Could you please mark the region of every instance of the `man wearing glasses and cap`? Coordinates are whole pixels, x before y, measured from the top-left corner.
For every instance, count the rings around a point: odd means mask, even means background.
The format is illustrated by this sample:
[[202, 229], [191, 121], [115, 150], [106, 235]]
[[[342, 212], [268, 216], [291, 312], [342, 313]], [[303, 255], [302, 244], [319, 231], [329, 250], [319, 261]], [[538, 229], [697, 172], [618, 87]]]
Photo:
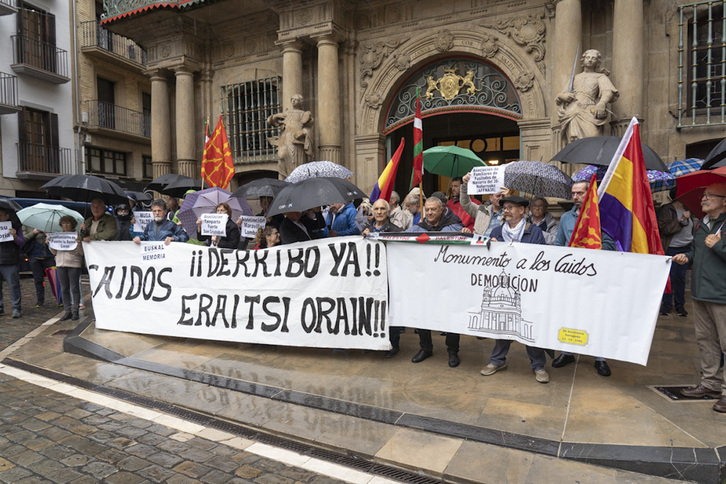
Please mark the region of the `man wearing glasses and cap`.
[[681, 391], [684, 396], [698, 398], [709, 396], [720, 399], [713, 406], [714, 411], [726, 414], [726, 387], [724, 383], [726, 367], [721, 368], [721, 354], [726, 351], [726, 244], [723, 237], [726, 232], [726, 183], [712, 184], [704, 190], [701, 201], [701, 207], [706, 216], [696, 223], [692, 251], [673, 256], [673, 261], [679, 264], [692, 264], [692, 273], [691, 294], [693, 302], [695, 333], [701, 361], [701, 380], [698, 385]]

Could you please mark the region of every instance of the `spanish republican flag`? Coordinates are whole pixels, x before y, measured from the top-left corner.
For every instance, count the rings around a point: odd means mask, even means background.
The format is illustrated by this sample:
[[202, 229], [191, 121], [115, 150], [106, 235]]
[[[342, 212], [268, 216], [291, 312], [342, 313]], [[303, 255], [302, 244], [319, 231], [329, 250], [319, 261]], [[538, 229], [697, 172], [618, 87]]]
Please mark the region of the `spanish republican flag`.
[[664, 254], [660, 240], [655, 212], [640, 141], [639, 122], [633, 117], [602, 181], [598, 191], [601, 215], [602, 230], [613, 238], [618, 250], [639, 253]]
[[202, 160], [201, 175], [202, 177], [210, 187], [219, 187], [227, 189], [235, 173], [233, 160], [221, 114], [216, 127], [210, 138], [206, 142]]
[[372, 204], [378, 199], [382, 199], [389, 202], [393, 188], [400, 160], [405, 144], [405, 138], [402, 138], [398, 148], [381, 174], [376, 184], [372, 190], [369, 199]]
[[602, 249], [602, 244], [600, 214], [598, 200], [596, 175], [593, 174], [585, 199], [582, 206], [574, 229], [569, 242], [568, 246], [591, 249]]

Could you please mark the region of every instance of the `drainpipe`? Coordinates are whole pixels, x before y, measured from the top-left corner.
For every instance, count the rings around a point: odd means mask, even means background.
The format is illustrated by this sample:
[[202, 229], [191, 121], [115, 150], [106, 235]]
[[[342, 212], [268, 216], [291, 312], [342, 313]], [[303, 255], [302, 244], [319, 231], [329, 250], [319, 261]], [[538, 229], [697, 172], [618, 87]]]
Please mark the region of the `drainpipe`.
[[76, 146], [76, 151], [79, 155], [76, 160], [76, 165], [77, 173], [81, 174], [85, 174], [85, 141], [86, 133], [85, 126], [81, 124], [80, 113], [79, 85], [78, 68], [78, 54], [77, 27], [76, 2], [71, 0], [72, 18], [73, 52], [73, 72], [74, 92], [75, 106], [74, 104], [75, 125], [79, 128], [75, 142]]

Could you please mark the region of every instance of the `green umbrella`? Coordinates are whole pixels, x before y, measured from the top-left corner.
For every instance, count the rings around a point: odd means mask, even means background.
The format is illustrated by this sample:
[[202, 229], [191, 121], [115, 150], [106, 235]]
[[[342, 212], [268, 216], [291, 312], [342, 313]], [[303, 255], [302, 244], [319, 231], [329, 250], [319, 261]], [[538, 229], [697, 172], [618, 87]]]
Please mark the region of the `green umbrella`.
[[425, 172], [431, 173], [452, 178], [457, 177], [462, 177], [474, 167], [487, 166], [473, 151], [455, 146], [437, 146], [426, 150], [423, 152]]
[[62, 231], [59, 222], [60, 218], [68, 214], [82, 224], [84, 220], [81, 214], [73, 210], [60, 205], [42, 203], [38, 203], [32, 206], [28, 207], [16, 212], [22, 224], [23, 224], [47, 233], [58, 232]]

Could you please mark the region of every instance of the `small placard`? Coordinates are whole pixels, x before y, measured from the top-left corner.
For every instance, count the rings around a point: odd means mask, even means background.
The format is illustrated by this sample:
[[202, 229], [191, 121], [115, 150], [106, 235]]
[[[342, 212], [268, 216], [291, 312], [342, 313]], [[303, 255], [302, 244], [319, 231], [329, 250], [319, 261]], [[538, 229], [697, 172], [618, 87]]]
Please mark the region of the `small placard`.
[[202, 214], [201, 218], [202, 222], [201, 227], [201, 234], [208, 236], [220, 236], [224, 237], [226, 234], [226, 225], [228, 218], [228, 214], [213, 214]]
[[167, 245], [163, 242], [154, 242], [142, 241], [140, 245], [141, 249], [141, 255], [142, 261], [154, 261], [166, 259], [167, 251]]
[[241, 216], [242, 223], [241, 230], [241, 236], [245, 238], [255, 238], [257, 233], [260, 228], [264, 228], [267, 222], [266, 218], [261, 216]]
[[76, 232], [56, 232], [54, 233], [48, 233], [47, 235], [49, 239], [49, 247], [52, 249], [64, 251], [70, 251], [75, 249], [78, 245]]
[[504, 185], [504, 166], [488, 166], [486, 167], [476, 167], [472, 169], [470, 178], [467, 189], [469, 195], [488, 194], [498, 193]]
[[145, 228], [149, 223], [153, 222], [153, 213], [150, 211], [140, 211], [132, 213], [134, 218], [135, 218], [135, 222], [133, 228], [133, 232], [144, 232]]
[[0, 242], [5, 242], [13, 240], [13, 235], [11, 235], [9, 231], [12, 227], [12, 223], [9, 221], [4, 222], [0, 222]]

